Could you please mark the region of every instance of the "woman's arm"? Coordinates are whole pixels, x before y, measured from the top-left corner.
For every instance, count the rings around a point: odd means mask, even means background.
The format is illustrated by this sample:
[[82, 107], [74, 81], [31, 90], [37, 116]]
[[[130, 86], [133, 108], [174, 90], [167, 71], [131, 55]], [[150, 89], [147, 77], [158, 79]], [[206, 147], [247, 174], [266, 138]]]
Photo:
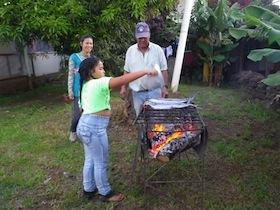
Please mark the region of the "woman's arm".
[[74, 68], [75, 64], [73, 60], [70, 57], [68, 65], [68, 95], [71, 100], [75, 99], [74, 98], [73, 90], [74, 76]]

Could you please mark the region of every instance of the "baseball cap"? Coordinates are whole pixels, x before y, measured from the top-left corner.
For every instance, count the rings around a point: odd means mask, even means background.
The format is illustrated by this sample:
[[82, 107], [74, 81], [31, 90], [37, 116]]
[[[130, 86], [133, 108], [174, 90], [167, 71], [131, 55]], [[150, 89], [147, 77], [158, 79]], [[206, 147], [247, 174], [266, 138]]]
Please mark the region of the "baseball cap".
[[150, 35], [150, 29], [147, 23], [143, 22], [138, 22], [140, 23], [137, 23], [136, 27], [135, 36], [136, 38], [149, 37]]

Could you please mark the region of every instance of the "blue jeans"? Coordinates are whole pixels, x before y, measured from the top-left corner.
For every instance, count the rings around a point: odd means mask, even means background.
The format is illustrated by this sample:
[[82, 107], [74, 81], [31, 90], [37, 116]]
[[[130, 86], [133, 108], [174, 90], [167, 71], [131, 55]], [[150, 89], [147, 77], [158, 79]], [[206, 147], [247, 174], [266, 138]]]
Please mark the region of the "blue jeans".
[[74, 111], [74, 113], [71, 123], [70, 131], [72, 132], [76, 132], [76, 128], [80, 117], [81, 115], [81, 113], [80, 108], [78, 103], [79, 99], [79, 97], [74, 97], [73, 105]]
[[157, 89], [146, 91], [132, 91], [132, 94], [134, 107], [136, 114], [136, 118], [141, 112], [143, 103], [147, 100], [152, 98], [156, 99], [161, 98], [161, 88], [157, 88]]
[[93, 192], [97, 188], [99, 193], [102, 195], [105, 195], [109, 193], [111, 189], [108, 182], [107, 173], [108, 149], [108, 138], [106, 129], [109, 123], [110, 117], [104, 116], [100, 116], [92, 114], [83, 114], [80, 119], [77, 128], [77, 134], [84, 146], [85, 157], [83, 171], [83, 187], [86, 192]]

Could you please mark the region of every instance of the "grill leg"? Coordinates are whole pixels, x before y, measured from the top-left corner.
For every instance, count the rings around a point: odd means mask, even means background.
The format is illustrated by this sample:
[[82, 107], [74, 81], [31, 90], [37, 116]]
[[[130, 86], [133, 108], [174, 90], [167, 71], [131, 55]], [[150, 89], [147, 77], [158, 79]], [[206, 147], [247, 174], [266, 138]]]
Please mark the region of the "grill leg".
[[141, 154], [141, 158], [145, 157], [144, 156], [143, 146], [142, 144], [144, 137], [143, 131], [142, 129], [142, 125], [139, 125], [138, 130], [138, 135], [137, 139], [136, 150], [133, 165], [132, 163], [132, 167], [130, 179], [131, 185], [133, 182], [134, 176], [136, 168], [137, 168], [138, 160]]

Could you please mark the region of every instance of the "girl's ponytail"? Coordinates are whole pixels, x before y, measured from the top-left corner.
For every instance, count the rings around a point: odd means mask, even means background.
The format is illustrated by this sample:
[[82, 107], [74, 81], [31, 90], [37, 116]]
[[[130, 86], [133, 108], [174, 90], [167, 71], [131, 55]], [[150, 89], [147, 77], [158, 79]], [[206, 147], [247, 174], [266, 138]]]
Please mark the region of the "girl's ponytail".
[[79, 70], [80, 76], [80, 103], [82, 100], [82, 88], [84, 83], [88, 81], [89, 78], [91, 78], [91, 70], [94, 70], [95, 67], [98, 63], [99, 59], [95, 56], [90, 56], [92, 57], [87, 58], [81, 62]]

